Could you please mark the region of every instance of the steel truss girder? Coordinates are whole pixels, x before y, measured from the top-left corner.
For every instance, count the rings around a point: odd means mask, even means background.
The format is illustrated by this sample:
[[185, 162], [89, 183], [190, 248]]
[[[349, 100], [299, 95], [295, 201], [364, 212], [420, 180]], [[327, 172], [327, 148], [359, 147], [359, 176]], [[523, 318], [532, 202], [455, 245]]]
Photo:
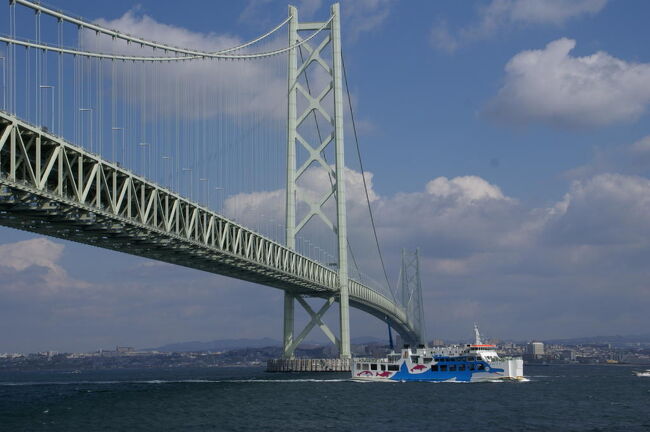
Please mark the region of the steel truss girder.
[[[122, 168], [4, 112], [0, 112], [0, 225], [34, 232], [237, 278], [274, 287], [293, 293], [328, 298], [339, 292], [338, 277], [336, 272], [288, 248], [150, 182]], [[350, 303], [382, 319], [389, 316], [399, 332], [407, 336], [412, 329], [404, 311], [390, 300], [353, 280], [349, 280]]]

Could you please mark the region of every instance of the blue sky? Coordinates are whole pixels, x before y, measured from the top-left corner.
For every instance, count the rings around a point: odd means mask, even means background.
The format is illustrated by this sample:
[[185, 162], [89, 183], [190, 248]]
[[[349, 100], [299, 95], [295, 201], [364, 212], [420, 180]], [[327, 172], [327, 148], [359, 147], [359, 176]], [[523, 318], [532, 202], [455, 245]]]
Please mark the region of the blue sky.
[[[545, 0], [423, 1], [360, 0], [343, 2], [344, 54], [357, 115], [362, 125], [361, 143], [366, 169], [372, 173], [373, 203], [392, 275], [396, 271], [400, 248], [422, 247], [428, 335], [443, 338], [469, 337], [473, 321], [479, 321], [490, 336], [525, 339], [641, 332], [650, 324], [647, 311], [650, 306], [647, 263], [650, 256], [650, 131], [647, 107], [650, 102], [650, 53], [647, 49], [649, 4], [639, 0]], [[280, 339], [282, 292], [119, 254], [3, 228], [0, 232], [0, 253], [8, 257], [0, 267], [4, 288], [0, 293], [0, 323], [17, 328], [14, 336], [0, 342], [0, 351], [86, 350], [117, 345], [148, 346], [183, 340], [267, 336]], [[195, 33], [229, 34], [246, 41], [286, 17], [286, 2], [253, 0], [234, 2], [183, 1], [181, 14], [178, 2], [59, 2], [54, 6], [90, 19], [117, 20], [129, 11]], [[384, 335], [383, 324], [356, 311], [353, 316], [353, 335]], [[325, 17], [328, 5], [321, 0], [296, 2], [305, 20]], [[21, 254], [36, 257], [29, 267], [12, 264], [11, 244], [20, 244]], [[49, 290], [33, 288], [56, 280]]]

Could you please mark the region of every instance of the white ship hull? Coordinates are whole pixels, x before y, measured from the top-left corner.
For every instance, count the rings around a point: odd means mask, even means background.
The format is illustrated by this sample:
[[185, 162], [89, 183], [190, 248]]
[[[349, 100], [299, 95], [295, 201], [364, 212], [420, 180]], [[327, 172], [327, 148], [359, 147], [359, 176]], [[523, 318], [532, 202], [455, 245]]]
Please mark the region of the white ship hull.
[[496, 352], [495, 346], [482, 344], [476, 328], [476, 343], [472, 345], [431, 348], [426, 348], [422, 345], [415, 350], [410, 349], [407, 345], [400, 353], [393, 352], [383, 359], [354, 359], [352, 366], [352, 380], [359, 381], [399, 382], [406, 381], [449, 382], [482, 382], [500, 380], [524, 380], [523, 371], [523, 360], [519, 358], [500, 358]]

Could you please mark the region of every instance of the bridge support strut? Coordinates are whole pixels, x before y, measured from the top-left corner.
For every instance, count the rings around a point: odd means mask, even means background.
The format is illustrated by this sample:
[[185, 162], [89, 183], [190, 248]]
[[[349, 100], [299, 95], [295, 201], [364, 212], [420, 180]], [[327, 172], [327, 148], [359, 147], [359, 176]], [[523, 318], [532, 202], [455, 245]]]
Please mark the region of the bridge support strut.
[[317, 312], [315, 312], [302, 296], [295, 296], [295, 298], [298, 302], [310, 316], [310, 320], [295, 340], [291, 340], [289, 344], [285, 339], [284, 356], [286, 358], [291, 358], [296, 349], [304, 340], [314, 327], [318, 326], [333, 344], [340, 348], [340, 341], [322, 320], [322, 318], [336, 300], [335, 297], [329, 297]]

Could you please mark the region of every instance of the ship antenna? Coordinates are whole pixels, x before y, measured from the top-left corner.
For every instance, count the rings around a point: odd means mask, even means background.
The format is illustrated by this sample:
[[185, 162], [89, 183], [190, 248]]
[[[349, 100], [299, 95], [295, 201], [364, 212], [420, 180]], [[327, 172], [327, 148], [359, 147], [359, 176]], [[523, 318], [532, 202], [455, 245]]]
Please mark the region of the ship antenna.
[[481, 345], [482, 343], [480, 334], [479, 330], [478, 325], [477, 323], [474, 323], [475, 341], [475, 345]]

